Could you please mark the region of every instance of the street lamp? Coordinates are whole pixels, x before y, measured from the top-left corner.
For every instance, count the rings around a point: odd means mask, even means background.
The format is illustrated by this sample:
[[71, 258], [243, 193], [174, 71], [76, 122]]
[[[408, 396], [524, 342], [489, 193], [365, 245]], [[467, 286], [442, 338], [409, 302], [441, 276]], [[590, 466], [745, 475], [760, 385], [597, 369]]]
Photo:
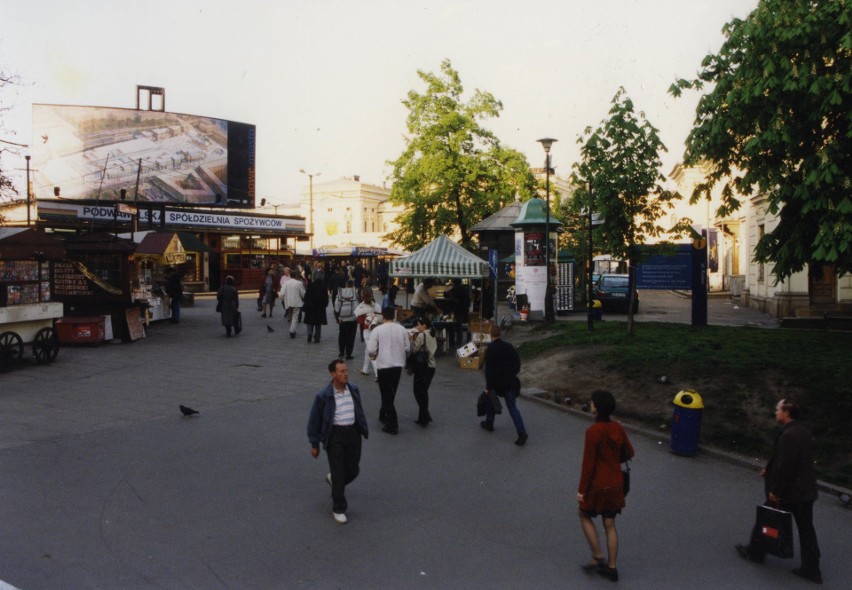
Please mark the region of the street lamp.
[[312, 174], [307, 172], [303, 169], [299, 169], [299, 172], [309, 176], [309, 214], [310, 218], [309, 227], [309, 247], [312, 253], [313, 249], [313, 240], [314, 228], [313, 219], [314, 215], [313, 208], [313, 197], [312, 184], [314, 176], [320, 176], [321, 172], [316, 172]]
[[550, 187], [549, 178], [551, 170], [551, 160], [550, 151], [552, 144], [559, 140], [547, 137], [537, 140], [543, 146], [546, 156], [545, 161], [546, 183], [546, 214], [545, 235], [545, 256], [546, 280], [544, 310], [545, 321], [550, 322], [554, 321], [553, 295], [550, 265]]
[[27, 182], [26, 191], [27, 219], [27, 227], [30, 227], [31, 223], [31, 192], [30, 169], [30, 165], [31, 155], [25, 155], [26, 165], [26, 184]]

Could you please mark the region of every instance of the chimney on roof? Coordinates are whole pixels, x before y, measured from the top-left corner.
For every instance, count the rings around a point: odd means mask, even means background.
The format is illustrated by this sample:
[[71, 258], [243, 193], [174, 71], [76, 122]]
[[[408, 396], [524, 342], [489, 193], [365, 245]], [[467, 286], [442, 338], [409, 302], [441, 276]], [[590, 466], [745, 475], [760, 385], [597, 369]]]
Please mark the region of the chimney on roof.
[[353, 175], [353, 177], [354, 181], [359, 182], [360, 182], [360, 176], [358, 175]]

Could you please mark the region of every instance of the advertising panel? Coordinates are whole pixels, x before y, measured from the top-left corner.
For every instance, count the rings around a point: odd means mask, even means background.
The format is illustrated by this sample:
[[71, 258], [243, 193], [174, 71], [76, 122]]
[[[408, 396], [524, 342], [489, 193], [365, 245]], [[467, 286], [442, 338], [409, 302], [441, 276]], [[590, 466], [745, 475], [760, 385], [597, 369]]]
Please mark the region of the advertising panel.
[[189, 205], [255, 208], [255, 151], [256, 129], [254, 125], [185, 114], [103, 107], [35, 104], [33, 108], [33, 143], [34, 195], [41, 199], [54, 197], [101, 201], [118, 201], [123, 188], [128, 200]]

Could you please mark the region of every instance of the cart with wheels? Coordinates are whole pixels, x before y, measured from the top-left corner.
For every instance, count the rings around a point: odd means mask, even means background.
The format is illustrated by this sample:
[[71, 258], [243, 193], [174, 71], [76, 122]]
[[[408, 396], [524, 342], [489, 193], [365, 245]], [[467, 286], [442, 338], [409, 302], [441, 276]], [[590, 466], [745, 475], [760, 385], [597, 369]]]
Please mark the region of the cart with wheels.
[[33, 359], [39, 364], [47, 364], [55, 360], [59, 351], [59, 341], [54, 324], [55, 320], [63, 316], [63, 307], [61, 303], [49, 302], [45, 303], [26, 304], [0, 308], [0, 371], [6, 372], [24, 360], [25, 345], [30, 345]]
[[51, 363], [58, 355], [59, 341], [55, 328], [55, 321], [63, 316], [63, 303], [51, 301], [53, 261], [61, 259], [64, 255], [64, 248], [59, 240], [36, 229], [0, 227], [0, 371], [6, 371], [25, 359], [24, 347], [31, 344], [33, 359], [40, 364]]

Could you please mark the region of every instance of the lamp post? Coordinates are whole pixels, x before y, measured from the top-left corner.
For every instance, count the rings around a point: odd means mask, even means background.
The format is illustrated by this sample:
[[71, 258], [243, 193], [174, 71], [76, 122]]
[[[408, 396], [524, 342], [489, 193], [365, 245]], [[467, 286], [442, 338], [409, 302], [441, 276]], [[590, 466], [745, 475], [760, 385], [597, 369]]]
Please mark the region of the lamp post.
[[545, 260], [546, 274], [544, 312], [545, 321], [550, 322], [554, 321], [553, 293], [552, 286], [550, 266], [550, 188], [549, 178], [551, 169], [551, 160], [550, 151], [552, 144], [559, 140], [550, 137], [537, 140], [543, 146], [546, 156], [545, 161], [546, 183], [546, 209], [545, 238]]
[[27, 227], [30, 227], [31, 223], [31, 194], [30, 171], [30, 165], [31, 155], [25, 155], [26, 165], [26, 184], [27, 182], [26, 191], [27, 217]]
[[309, 224], [309, 249], [313, 252], [313, 242], [314, 226], [313, 219], [314, 215], [313, 208], [313, 197], [312, 184], [314, 176], [320, 176], [321, 172], [316, 172], [312, 174], [307, 172], [303, 169], [298, 170], [309, 177], [309, 215], [310, 219]]

